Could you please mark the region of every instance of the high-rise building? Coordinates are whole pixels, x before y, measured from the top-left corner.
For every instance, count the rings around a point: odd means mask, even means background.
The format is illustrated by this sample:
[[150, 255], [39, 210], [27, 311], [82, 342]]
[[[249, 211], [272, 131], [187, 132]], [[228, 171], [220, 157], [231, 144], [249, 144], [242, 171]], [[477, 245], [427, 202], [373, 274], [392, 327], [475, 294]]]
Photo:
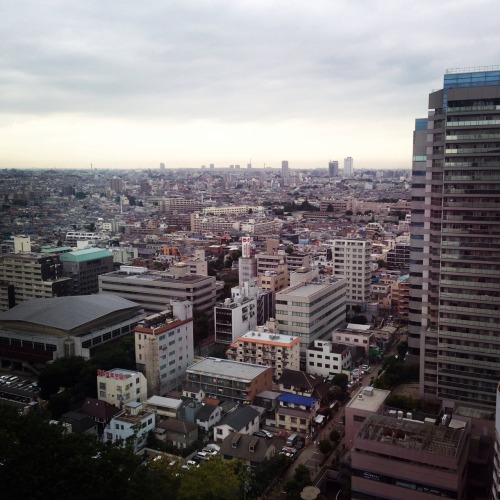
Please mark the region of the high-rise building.
[[147, 380], [147, 395], [163, 395], [180, 387], [188, 366], [192, 364], [194, 360], [193, 333], [193, 309], [190, 301], [177, 301], [170, 301], [171, 307], [159, 313], [147, 317], [137, 325], [134, 331], [135, 335], [136, 368], [144, 374]]
[[345, 323], [346, 301], [346, 279], [331, 277], [315, 278], [309, 282], [301, 283], [286, 288], [276, 294], [276, 308], [275, 315], [278, 325], [279, 333], [282, 334], [301, 337], [300, 347], [304, 360], [306, 351], [310, 344], [315, 340], [325, 338]]
[[283, 178], [287, 178], [289, 175], [289, 166], [288, 161], [284, 160], [282, 162], [282, 174]]
[[344, 176], [351, 176], [353, 173], [353, 158], [351, 157], [347, 157], [345, 158], [344, 159]]
[[[0, 282], [14, 286], [15, 304], [34, 298], [46, 298], [66, 296], [72, 294], [72, 282], [71, 278], [63, 276], [63, 268], [58, 255], [54, 254], [30, 253], [20, 253], [18, 254], [4, 254], [0, 260]], [[14, 305], [11, 301], [11, 291], [8, 296], [2, 296], [0, 303], [0, 310], [5, 310]]]
[[[500, 68], [492, 70], [448, 70], [444, 76], [443, 88], [430, 94], [427, 130], [423, 129], [423, 121], [418, 121], [414, 137], [412, 217], [412, 246], [410, 268], [409, 344], [411, 353], [419, 354], [421, 370], [420, 381], [422, 394], [439, 397], [446, 408], [456, 402], [470, 403], [491, 408], [495, 406], [497, 382], [500, 378], [500, 225]], [[427, 143], [424, 153], [424, 136]]]
[[363, 305], [370, 301], [371, 293], [371, 274], [370, 267], [372, 244], [370, 240], [352, 239], [340, 239], [328, 241], [327, 244], [331, 244], [333, 265], [333, 275], [340, 277], [345, 277], [347, 282], [347, 305]]
[[329, 163], [328, 169], [329, 175], [329, 177], [337, 177], [338, 175], [338, 161], [334, 161], [330, 160]]

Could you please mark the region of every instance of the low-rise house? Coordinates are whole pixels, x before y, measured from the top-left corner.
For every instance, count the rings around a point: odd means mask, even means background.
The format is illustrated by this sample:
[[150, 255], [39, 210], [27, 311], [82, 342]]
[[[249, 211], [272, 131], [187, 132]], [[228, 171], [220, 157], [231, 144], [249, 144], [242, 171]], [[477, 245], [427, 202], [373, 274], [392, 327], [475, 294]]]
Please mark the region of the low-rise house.
[[221, 456], [226, 459], [236, 458], [241, 460], [250, 465], [255, 466], [265, 460], [273, 457], [276, 452], [274, 443], [270, 440], [260, 437], [251, 435], [247, 435], [237, 432], [227, 436], [222, 442], [220, 449]]
[[95, 421], [98, 427], [98, 433], [102, 434], [104, 426], [108, 424], [115, 415], [119, 414], [121, 410], [112, 404], [93, 398], [87, 397], [80, 409], [79, 407], [78, 412], [87, 415]]
[[259, 412], [248, 406], [240, 406], [227, 415], [220, 421], [218, 425], [214, 426], [214, 442], [221, 442], [230, 434], [235, 432], [250, 435], [259, 430], [260, 416]]
[[146, 408], [151, 411], [154, 411], [158, 417], [165, 418], [177, 418], [179, 409], [182, 404], [182, 399], [157, 396], [153, 396], [147, 400], [146, 404]]
[[175, 418], [170, 418], [158, 424], [154, 430], [155, 434], [159, 440], [167, 442], [180, 449], [190, 447], [198, 438], [198, 425], [186, 421], [182, 421]]
[[97, 424], [90, 416], [80, 412], [76, 411], [69, 411], [62, 415], [59, 421], [64, 424], [67, 429], [70, 425], [70, 432], [75, 433], [88, 433], [93, 434], [97, 433]]
[[124, 410], [112, 418], [108, 425], [104, 428], [104, 441], [109, 441], [113, 442], [121, 441], [125, 443], [132, 440], [136, 452], [145, 447], [147, 439], [148, 432], [154, 429], [156, 425], [155, 413], [145, 410], [142, 403], [134, 402], [126, 403]]
[[210, 431], [210, 429], [220, 421], [222, 417], [222, 408], [219, 406], [208, 404], [203, 404], [198, 410], [196, 414], [196, 423], [204, 433], [208, 434]]
[[319, 401], [315, 398], [308, 396], [300, 395], [289, 393], [283, 393], [279, 398], [280, 406], [276, 412], [276, 427], [308, 436], [313, 432], [315, 424], [315, 419], [319, 406]]

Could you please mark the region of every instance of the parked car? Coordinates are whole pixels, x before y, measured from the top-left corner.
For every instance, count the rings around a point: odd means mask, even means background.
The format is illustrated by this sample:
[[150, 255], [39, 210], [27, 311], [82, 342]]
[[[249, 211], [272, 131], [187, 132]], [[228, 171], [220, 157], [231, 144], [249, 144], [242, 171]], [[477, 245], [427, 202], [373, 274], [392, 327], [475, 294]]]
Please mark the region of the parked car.
[[262, 434], [263, 433], [270, 439], [274, 437], [274, 434], [271, 432], [267, 430], [263, 429], [261, 429]]
[[369, 365], [363, 364], [361, 368], [363, 372], [368, 373], [372, 372], [371, 371], [371, 367]]
[[295, 445], [295, 448], [298, 450], [300, 450], [304, 448], [304, 441], [300, 440], [298, 440]]
[[257, 431], [253, 433], [254, 436], [261, 437], [265, 439], [270, 439], [268, 435], [262, 431]]

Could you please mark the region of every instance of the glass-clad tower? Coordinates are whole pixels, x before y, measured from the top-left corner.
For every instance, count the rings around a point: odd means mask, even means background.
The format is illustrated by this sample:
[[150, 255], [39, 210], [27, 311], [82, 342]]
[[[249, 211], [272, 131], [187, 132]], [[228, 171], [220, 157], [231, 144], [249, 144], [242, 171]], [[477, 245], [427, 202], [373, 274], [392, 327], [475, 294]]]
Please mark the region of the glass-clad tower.
[[443, 89], [430, 94], [426, 134], [426, 153], [422, 153], [422, 143], [414, 140], [412, 223], [412, 248], [410, 270], [411, 287], [409, 336], [410, 352], [421, 357], [421, 392], [425, 395], [434, 395], [445, 401], [463, 401], [493, 408], [495, 404], [497, 383], [500, 378], [500, 68], [484, 70], [448, 70], [445, 75]]

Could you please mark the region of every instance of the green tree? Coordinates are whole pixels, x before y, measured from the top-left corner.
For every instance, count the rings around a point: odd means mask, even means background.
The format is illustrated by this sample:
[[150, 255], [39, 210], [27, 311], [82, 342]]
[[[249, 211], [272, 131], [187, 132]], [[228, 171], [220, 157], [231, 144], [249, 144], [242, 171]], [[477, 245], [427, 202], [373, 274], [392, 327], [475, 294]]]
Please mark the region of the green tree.
[[326, 211], [327, 212], [332, 213], [334, 212], [334, 208], [332, 204], [328, 204]]
[[309, 470], [304, 464], [300, 464], [296, 467], [294, 476], [292, 480], [288, 481], [285, 485], [285, 491], [287, 495], [287, 499], [294, 500], [300, 500], [300, 494], [305, 486], [311, 485], [312, 483], [310, 475]]
[[329, 438], [332, 442], [337, 443], [339, 442], [341, 437], [339, 432], [335, 429], [332, 429], [332, 430], [329, 435]]
[[178, 494], [179, 500], [209, 500], [214, 499], [221, 500], [237, 498], [242, 490], [242, 486], [241, 481], [237, 473], [237, 462], [233, 460], [225, 460], [219, 456], [213, 456], [208, 460], [201, 463], [199, 468], [192, 468], [186, 471], [180, 486]]
[[87, 197], [86, 193], [82, 192], [76, 192], [75, 194], [75, 198], [79, 200], [85, 199]]
[[383, 259], [378, 259], [376, 262], [379, 268], [386, 268], [387, 266], [387, 262]]
[[345, 215], [349, 217], [353, 215], [353, 211], [349, 210], [348, 209], [345, 213]]
[[294, 249], [293, 245], [292, 244], [288, 244], [285, 249], [285, 253], [288, 254], [288, 255], [293, 253]]
[[321, 453], [325, 454], [323, 455], [328, 455], [332, 450], [333, 448], [331, 443], [328, 439], [324, 439], [319, 442], [318, 447]]

